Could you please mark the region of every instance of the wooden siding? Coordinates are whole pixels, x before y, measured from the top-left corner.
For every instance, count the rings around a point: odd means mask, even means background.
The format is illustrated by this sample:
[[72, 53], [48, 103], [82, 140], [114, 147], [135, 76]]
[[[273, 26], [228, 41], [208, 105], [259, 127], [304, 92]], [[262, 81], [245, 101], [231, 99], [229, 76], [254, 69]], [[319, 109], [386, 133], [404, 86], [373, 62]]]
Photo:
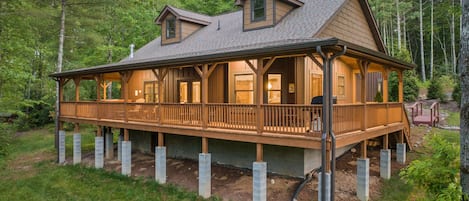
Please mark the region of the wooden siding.
[[248, 30], [260, 28], [274, 25], [274, 0], [266, 0], [266, 19], [262, 21], [252, 22], [251, 21], [251, 0], [246, 0], [244, 4], [243, 17], [244, 26], [244, 30]]
[[293, 8], [292, 6], [285, 3], [279, 0], [276, 0], [275, 5], [275, 14], [276, 20], [275, 18], [275, 23], [277, 23], [283, 19]]
[[[282, 84], [281, 89], [281, 103], [284, 104], [295, 104], [296, 102], [296, 97], [295, 93], [289, 93], [288, 88], [289, 83], [292, 83], [296, 85], [295, 80], [295, 59], [293, 58], [280, 58], [275, 60], [275, 61], [266, 73], [265, 72], [264, 79], [264, 86], [267, 86], [268, 80], [268, 74], [281, 74], [282, 78], [281, 82]], [[264, 92], [264, 103], [267, 103], [268, 99], [267, 89], [265, 87]]]
[[220, 64], [213, 72], [210, 77], [209, 80], [209, 103], [223, 103], [227, 102], [227, 96], [226, 98], [227, 93], [225, 93], [227, 88], [226, 78], [227, 74], [226, 73], [228, 64]]
[[332, 19], [315, 37], [321, 38], [334, 37], [363, 46], [370, 49], [378, 51], [377, 42], [374, 38], [368, 23], [358, 1], [359, 0], [349, 0], [343, 7]]
[[172, 14], [167, 14], [163, 19], [163, 21], [161, 27], [161, 42], [163, 45], [168, 44], [179, 42], [180, 42], [181, 38], [181, 23], [179, 19], [177, 17], [176, 20], [176, 30], [175, 37], [170, 39], [167, 39], [166, 36], [166, 18], [171, 17], [176, 17]]
[[181, 25], [182, 39], [180, 40], [183, 40], [195, 32], [202, 28], [202, 26], [197, 24], [183, 21], [182, 23], [181, 21]]
[[[139, 71], [134, 71], [131, 78], [128, 83], [129, 85], [128, 92], [129, 102], [134, 102], [138, 99], [144, 98], [144, 89], [143, 85], [145, 81], [155, 81], [157, 80], [152, 71], [150, 70], [137, 70]], [[137, 90], [138, 94], [139, 95], [135, 96], [135, 90]]]

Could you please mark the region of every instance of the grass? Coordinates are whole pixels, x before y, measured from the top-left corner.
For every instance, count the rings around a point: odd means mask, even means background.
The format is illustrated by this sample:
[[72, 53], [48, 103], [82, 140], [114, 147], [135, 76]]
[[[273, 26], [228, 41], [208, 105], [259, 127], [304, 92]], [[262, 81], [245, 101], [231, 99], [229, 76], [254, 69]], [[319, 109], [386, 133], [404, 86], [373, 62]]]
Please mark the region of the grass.
[[[130, 178], [119, 174], [82, 166], [77, 166], [67, 165], [63, 166], [55, 164], [54, 142], [54, 136], [46, 129], [27, 132], [16, 138], [12, 144], [11, 153], [7, 158], [0, 161], [3, 165], [0, 169], [0, 200], [115, 200], [195, 200], [205, 200], [192, 192], [186, 192], [176, 186], [168, 185], [161, 185], [153, 181]], [[91, 129], [83, 129], [82, 139], [83, 145], [83, 149], [93, 149], [94, 137]], [[71, 145], [71, 132], [67, 132], [67, 145]], [[71, 148], [67, 147], [67, 152], [71, 154]], [[211, 198], [211, 200], [217, 200], [217, 198]]]
[[449, 115], [446, 120], [448, 125], [451, 126], [459, 126], [460, 124], [460, 113], [458, 112], [448, 112]]

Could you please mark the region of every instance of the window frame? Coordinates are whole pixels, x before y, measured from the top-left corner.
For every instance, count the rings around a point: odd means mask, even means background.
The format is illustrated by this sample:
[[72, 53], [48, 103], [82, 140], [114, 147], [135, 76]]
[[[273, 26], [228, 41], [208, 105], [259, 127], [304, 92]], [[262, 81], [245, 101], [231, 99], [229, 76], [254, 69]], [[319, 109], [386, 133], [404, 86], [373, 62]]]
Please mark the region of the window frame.
[[[143, 98], [145, 99], [145, 103], [159, 103], [158, 90], [158, 81], [154, 80], [152, 81], [144, 81], [143, 86]], [[151, 85], [152, 91], [153, 92], [147, 92], [147, 88], [146, 87], [147, 85]], [[151, 96], [151, 100], [147, 100], [147, 94]]]
[[[171, 16], [166, 19], [166, 39], [171, 39], [176, 38], [176, 18]], [[169, 25], [172, 24], [172, 26]], [[174, 30], [171, 30], [172, 29]]]
[[[280, 73], [271, 73], [267, 74], [267, 80], [268, 84], [267, 91], [267, 98], [268, 104], [281, 104], [282, 102], [282, 84], [282, 74]], [[279, 80], [280, 84], [280, 88], [276, 89], [272, 86], [273, 87], [269, 87], [270, 81], [270, 79], [269, 79], [271, 75], [274, 76], [279, 76], [277, 77], [281, 79]], [[271, 102], [271, 97], [270, 99], [271, 92], [276, 92], [280, 93], [279, 100], [279, 102]]]
[[[250, 74], [250, 73], [248, 74], [235, 74], [234, 77], [234, 95], [235, 103], [238, 104], [254, 104], [255, 89], [255, 85], [254, 80], [255, 82], [254, 74]], [[239, 76], [251, 76], [252, 80], [252, 89], [237, 89], [237, 79], [235, 79]], [[237, 98], [237, 93], [240, 92], [251, 92], [252, 94], [252, 100], [251, 98], [250, 103], [238, 103]]]
[[341, 97], [345, 97], [346, 93], [345, 90], [346, 86], [345, 75], [338, 75], [337, 78], [337, 96]]
[[[250, 9], [251, 15], [251, 22], [257, 22], [266, 20], [267, 11], [266, 8], [267, 0], [251, 0], [251, 5]], [[256, 8], [256, 5], [257, 1], [262, 1], [263, 6], [258, 8]], [[258, 17], [256, 17], [256, 12], [260, 11], [262, 8], [263, 15]]]

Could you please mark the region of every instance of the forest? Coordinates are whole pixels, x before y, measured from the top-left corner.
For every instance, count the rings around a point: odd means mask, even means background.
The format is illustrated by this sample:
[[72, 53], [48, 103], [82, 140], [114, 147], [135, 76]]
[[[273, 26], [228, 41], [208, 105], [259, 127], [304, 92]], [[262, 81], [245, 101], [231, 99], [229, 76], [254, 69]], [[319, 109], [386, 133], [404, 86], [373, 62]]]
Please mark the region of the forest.
[[[158, 36], [161, 30], [153, 21], [166, 4], [209, 15], [213, 15], [239, 9], [234, 4], [234, 0], [120, 0], [116, 1], [106, 0], [95, 1], [87, 0], [1, 0], [0, 5], [0, 73], [0, 115], [5, 116], [12, 114], [18, 115], [15, 126], [19, 129], [27, 129], [41, 126], [53, 121], [56, 89], [55, 81], [47, 76], [55, 72], [93, 66], [102, 64], [118, 62], [129, 54], [129, 45], [134, 44], [137, 49]], [[415, 82], [412, 88], [428, 88], [433, 80], [441, 80], [445, 83], [453, 83], [458, 72], [457, 66], [459, 58], [459, 35], [461, 27], [461, 1], [452, 0], [369, 0], [370, 4], [389, 55], [417, 64], [417, 69], [405, 75]], [[91, 99], [95, 98], [93, 86], [84, 84], [81, 97]], [[61, 19], [63, 19], [63, 58], [59, 56], [61, 28]], [[408, 100], [416, 99], [417, 95], [413, 94]]]

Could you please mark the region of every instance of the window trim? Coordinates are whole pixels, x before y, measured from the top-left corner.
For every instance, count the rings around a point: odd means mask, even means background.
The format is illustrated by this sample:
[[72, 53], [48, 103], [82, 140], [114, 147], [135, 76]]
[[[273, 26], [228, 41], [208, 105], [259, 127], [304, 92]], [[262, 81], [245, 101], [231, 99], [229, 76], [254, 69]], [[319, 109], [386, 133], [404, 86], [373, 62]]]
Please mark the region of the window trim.
[[[267, 103], [270, 104], [281, 104], [282, 102], [282, 94], [283, 88], [282, 84], [283, 75], [280, 73], [270, 73], [268, 74], [267, 75], [267, 81], [268, 85], [270, 82], [269, 77], [271, 75], [279, 76], [280, 80], [280, 88], [278, 89], [272, 89], [274, 88], [269, 89], [269, 85], [267, 88]], [[278, 103], [274, 103], [270, 102], [269, 95], [270, 97], [270, 92], [279, 92], [280, 94], [280, 98], [279, 96], [280, 101]]]
[[[345, 75], [337, 75], [337, 96], [341, 97], [345, 97], [346, 95], [345, 89], [346, 87], [346, 82]], [[342, 77], [343, 81], [343, 83], [340, 82]], [[341, 89], [342, 88], [343, 89], [341, 94], [340, 88]]]
[[[166, 19], [166, 39], [172, 39], [176, 38], [176, 18], [171, 16]], [[172, 24], [175, 26], [171, 27], [175, 30], [174, 31], [173, 33], [169, 32], [171, 31], [170, 28], [172, 28], [168, 25]]]
[[[237, 104], [254, 104], [255, 102], [255, 79], [254, 74], [250, 73], [246, 73], [248, 74], [235, 74], [234, 77], [234, 102]], [[253, 86], [251, 90], [245, 90], [237, 89], [236, 77], [238, 77], [239, 76], [251, 76], [252, 78]], [[253, 94], [251, 102], [253, 103], [238, 103], [236, 98], [237, 96], [237, 92], [252, 92]]]
[[[159, 103], [158, 85], [158, 81], [154, 80], [150, 80], [148, 81], [144, 81], [143, 88], [143, 98], [145, 99], [145, 103]], [[147, 92], [146, 86], [147, 84], [151, 84], [152, 85], [153, 93], [149, 92]], [[153, 101], [149, 101], [146, 99], [146, 95], [149, 94], [151, 97]]]
[[[250, 9], [251, 15], [251, 22], [255, 22], [264, 21], [266, 20], [267, 11], [266, 8], [267, 0], [251, 0], [251, 5]], [[257, 1], [263, 1], [263, 15], [264, 16], [255, 18], [255, 10], [256, 12], [255, 3]], [[260, 8], [259, 9], [260, 11]]]

